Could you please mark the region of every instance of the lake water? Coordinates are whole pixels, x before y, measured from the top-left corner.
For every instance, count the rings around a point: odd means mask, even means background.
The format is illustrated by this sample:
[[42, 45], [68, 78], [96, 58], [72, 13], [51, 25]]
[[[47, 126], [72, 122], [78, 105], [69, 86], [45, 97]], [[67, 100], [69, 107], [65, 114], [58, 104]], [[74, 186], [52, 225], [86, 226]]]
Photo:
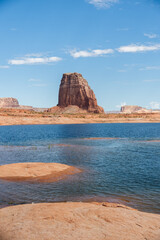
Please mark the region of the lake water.
[[[52, 183], [37, 183], [9, 182], [0, 180], [0, 207], [12, 204], [16, 204], [38, 202], [73, 201], [107, 201], [123, 203], [140, 210], [149, 212], [160, 213], [160, 142], [151, 140], [160, 140], [160, 124], [152, 123], [148, 124], [90, 124], [68, 125], [47, 125], [25, 126], [0, 126], [0, 165], [22, 162], [57, 162], [75, 166], [84, 170], [82, 173], [70, 176], [61, 181]], [[114, 138], [109, 140], [105, 139], [85, 139], [88, 138], [99, 138], [103, 137]]]

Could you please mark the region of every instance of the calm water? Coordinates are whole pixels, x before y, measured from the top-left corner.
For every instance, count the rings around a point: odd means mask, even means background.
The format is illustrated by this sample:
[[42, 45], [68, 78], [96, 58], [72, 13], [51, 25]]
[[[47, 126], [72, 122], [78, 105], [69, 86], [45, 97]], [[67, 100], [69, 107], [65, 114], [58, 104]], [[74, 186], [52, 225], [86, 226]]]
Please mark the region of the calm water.
[[[11, 204], [38, 202], [71, 201], [93, 201], [91, 200], [120, 202], [144, 211], [160, 213], [160, 142], [152, 142], [147, 140], [160, 139], [160, 124], [83, 124], [79, 125], [49, 125], [27, 126], [0, 126], [0, 165], [21, 162], [57, 162], [75, 166], [84, 169], [83, 173], [78, 174], [56, 183], [15, 183], [0, 181], [0, 206]], [[91, 140], [83, 139], [91, 137], [110, 137], [119, 139], [105, 140]], [[59, 147], [58, 144], [64, 144]]]

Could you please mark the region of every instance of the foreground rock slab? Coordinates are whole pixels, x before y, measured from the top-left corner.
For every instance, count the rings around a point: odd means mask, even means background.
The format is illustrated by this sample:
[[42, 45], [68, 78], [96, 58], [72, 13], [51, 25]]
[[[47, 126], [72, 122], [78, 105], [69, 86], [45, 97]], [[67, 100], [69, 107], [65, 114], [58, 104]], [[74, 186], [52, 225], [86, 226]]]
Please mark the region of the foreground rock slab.
[[160, 240], [160, 215], [139, 212], [139, 211], [131, 209], [121, 205], [106, 203], [69, 203], [46, 203], [26, 205], [22, 205], [11, 207], [7, 207], [0, 210], [0, 239], [3, 240], [74, 240]]
[[4, 180], [13, 181], [29, 181], [48, 182], [52, 182], [60, 180], [64, 178], [68, 175], [72, 175], [81, 171], [77, 168], [63, 164], [55, 163], [39, 163], [35, 162], [33, 163], [27, 162], [29, 163], [18, 163], [0, 166], [0, 179]]

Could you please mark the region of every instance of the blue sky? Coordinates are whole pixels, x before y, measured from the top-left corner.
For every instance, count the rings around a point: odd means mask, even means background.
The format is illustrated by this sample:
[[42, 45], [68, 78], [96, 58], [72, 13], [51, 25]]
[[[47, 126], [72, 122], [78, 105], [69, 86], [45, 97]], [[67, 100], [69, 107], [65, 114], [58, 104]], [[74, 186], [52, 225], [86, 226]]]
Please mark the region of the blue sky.
[[146, 0], [137, 1], [121, 0], [31, 0], [0, 0], [0, 90], [0, 97], [14, 97], [18, 99], [21, 105], [31, 105], [37, 107], [50, 107], [56, 105], [58, 101], [58, 91], [61, 78], [63, 73], [68, 72], [79, 72], [86, 78], [96, 95], [99, 104], [107, 111], [119, 109], [121, 105], [138, 105], [150, 108], [160, 108], [160, 96], [159, 92], [160, 86], [160, 1]]

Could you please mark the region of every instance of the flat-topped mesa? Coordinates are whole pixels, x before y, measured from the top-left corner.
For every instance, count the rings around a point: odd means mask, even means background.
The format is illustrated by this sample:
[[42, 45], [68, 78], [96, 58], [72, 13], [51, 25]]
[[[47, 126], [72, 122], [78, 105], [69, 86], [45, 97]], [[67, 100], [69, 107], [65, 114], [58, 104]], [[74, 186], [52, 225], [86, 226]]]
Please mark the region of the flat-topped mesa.
[[0, 108], [12, 108], [16, 107], [14, 108], [19, 107], [19, 103], [17, 99], [13, 98], [0, 98]]
[[151, 113], [152, 111], [153, 110], [149, 110], [145, 108], [135, 105], [126, 105], [121, 107], [121, 112], [124, 113], [129, 113], [127, 114], [134, 113]]
[[66, 107], [70, 105], [75, 105], [90, 112], [98, 113], [102, 113], [104, 112], [103, 108], [97, 105], [97, 100], [93, 91], [88, 84], [88, 82], [84, 79], [82, 75], [78, 73], [65, 73], [62, 78], [59, 91], [59, 97], [58, 106], [61, 107]]

